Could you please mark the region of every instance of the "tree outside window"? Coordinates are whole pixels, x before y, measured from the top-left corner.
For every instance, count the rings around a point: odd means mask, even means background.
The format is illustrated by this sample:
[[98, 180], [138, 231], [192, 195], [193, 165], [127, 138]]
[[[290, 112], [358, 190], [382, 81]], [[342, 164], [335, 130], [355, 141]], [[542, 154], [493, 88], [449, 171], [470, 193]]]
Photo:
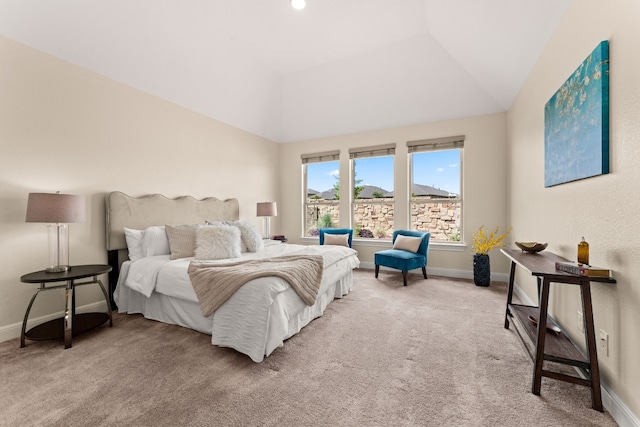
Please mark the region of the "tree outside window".
[[391, 239], [394, 229], [394, 176], [395, 144], [386, 144], [388, 145], [350, 149], [350, 155], [352, 162], [353, 176], [352, 180], [354, 191], [352, 202], [352, 222], [354, 226], [354, 234], [356, 238], [379, 239]]
[[302, 156], [303, 174], [305, 183], [304, 212], [304, 236], [318, 236], [320, 228], [330, 228], [337, 227], [339, 223], [339, 188], [334, 188], [334, 184], [339, 176], [339, 151]]

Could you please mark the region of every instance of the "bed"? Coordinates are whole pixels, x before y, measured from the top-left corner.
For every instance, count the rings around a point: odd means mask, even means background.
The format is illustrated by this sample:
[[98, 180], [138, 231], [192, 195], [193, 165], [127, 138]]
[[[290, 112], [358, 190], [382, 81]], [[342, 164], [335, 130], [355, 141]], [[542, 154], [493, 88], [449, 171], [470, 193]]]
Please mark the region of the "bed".
[[141, 314], [146, 318], [189, 328], [211, 335], [211, 344], [223, 347], [230, 347], [248, 356], [255, 362], [260, 362], [314, 319], [321, 316], [330, 302], [347, 294], [352, 288], [353, 278], [352, 271], [359, 266], [357, 252], [345, 246], [310, 246], [290, 244], [267, 240], [259, 242], [261, 247], [254, 252], [244, 252], [233, 261], [258, 262], [263, 259], [272, 260], [305, 258], [322, 259], [321, 275], [315, 300], [304, 302], [299, 293], [283, 278], [269, 275], [246, 282], [211, 314], [206, 316], [190, 280], [190, 266], [213, 266], [230, 262], [223, 259], [211, 261], [186, 257], [176, 257], [162, 250], [149, 252], [146, 256], [130, 253], [127, 241], [133, 232], [152, 235], [167, 225], [215, 224], [221, 221], [234, 224], [239, 222], [239, 205], [237, 199], [220, 200], [215, 198], [198, 199], [188, 196], [171, 199], [157, 194], [139, 197], [132, 197], [120, 192], [110, 192], [106, 199], [106, 239], [109, 262], [113, 269], [109, 280], [113, 307], [121, 313]]

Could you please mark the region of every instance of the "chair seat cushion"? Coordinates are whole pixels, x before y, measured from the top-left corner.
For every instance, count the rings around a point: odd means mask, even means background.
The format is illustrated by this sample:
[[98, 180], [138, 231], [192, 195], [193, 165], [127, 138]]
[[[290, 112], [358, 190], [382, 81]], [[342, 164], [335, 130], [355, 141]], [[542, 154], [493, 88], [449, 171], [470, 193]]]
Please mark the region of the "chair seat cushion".
[[423, 255], [410, 252], [403, 250], [392, 249], [381, 251], [375, 253], [374, 258], [375, 265], [379, 265], [400, 270], [409, 270], [424, 267], [426, 266], [426, 257]]

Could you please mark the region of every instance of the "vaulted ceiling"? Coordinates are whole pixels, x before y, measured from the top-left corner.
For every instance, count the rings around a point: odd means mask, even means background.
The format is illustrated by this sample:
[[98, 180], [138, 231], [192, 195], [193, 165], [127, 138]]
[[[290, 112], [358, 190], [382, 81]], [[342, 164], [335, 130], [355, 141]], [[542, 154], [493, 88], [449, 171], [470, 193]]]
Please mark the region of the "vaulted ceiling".
[[0, 0], [0, 34], [213, 118], [277, 142], [285, 142], [507, 111], [572, 0], [308, 0], [305, 10], [295, 11], [286, 0]]

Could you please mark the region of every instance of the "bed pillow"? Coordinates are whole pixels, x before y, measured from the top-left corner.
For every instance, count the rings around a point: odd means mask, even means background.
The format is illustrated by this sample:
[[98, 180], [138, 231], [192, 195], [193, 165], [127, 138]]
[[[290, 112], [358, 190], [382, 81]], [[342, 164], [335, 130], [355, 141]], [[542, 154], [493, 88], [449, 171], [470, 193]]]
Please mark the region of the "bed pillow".
[[142, 246], [143, 230], [139, 230], [131, 229], [125, 227], [124, 230], [126, 243], [127, 243], [129, 258], [132, 262], [145, 257]]
[[398, 234], [394, 243], [393, 249], [405, 250], [410, 252], [417, 253], [418, 250], [422, 241], [422, 237], [407, 236]]
[[250, 222], [237, 220], [238, 221], [207, 221], [207, 225], [220, 226], [231, 226], [236, 227], [240, 230], [241, 236], [241, 248], [242, 252], [256, 252], [261, 251], [264, 247], [264, 241], [262, 237]]
[[200, 226], [196, 224], [191, 225], [166, 225], [165, 228], [169, 243], [170, 251], [170, 260], [189, 257], [194, 257], [196, 246], [196, 231]]
[[170, 254], [170, 250], [168, 238], [164, 226], [152, 226], [144, 230], [142, 241], [142, 250], [145, 257]]
[[196, 239], [195, 258], [199, 260], [210, 260], [236, 258], [241, 257], [241, 234], [239, 228], [228, 226], [210, 226], [196, 229]]
[[241, 235], [241, 241], [247, 252], [256, 252], [261, 251], [264, 247], [264, 242], [262, 237], [250, 222], [246, 221], [232, 221], [231, 225], [238, 227], [240, 231]]
[[339, 234], [325, 233], [324, 236], [324, 244], [327, 245], [334, 245], [349, 246], [348, 242], [349, 236], [349, 234]]

